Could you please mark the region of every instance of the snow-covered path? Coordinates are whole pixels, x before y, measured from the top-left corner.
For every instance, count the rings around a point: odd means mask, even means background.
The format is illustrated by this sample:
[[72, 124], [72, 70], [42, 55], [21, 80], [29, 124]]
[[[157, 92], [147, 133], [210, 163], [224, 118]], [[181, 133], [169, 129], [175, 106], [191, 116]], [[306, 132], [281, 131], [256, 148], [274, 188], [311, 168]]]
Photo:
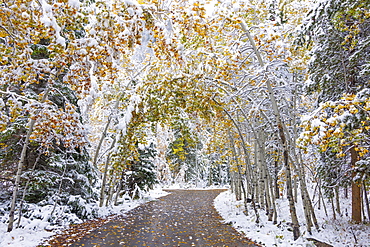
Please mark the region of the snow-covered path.
[[126, 215], [120, 216], [101, 227], [93, 231], [82, 239], [71, 246], [258, 246], [249, 240], [243, 237], [229, 225], [222, 223], [222, 219], [214, 208], [213, 203], [214, 198], [223, 190], [171, 190], [170, 194], [155, 201], [150, 202], [140, 206], [128, 212]]

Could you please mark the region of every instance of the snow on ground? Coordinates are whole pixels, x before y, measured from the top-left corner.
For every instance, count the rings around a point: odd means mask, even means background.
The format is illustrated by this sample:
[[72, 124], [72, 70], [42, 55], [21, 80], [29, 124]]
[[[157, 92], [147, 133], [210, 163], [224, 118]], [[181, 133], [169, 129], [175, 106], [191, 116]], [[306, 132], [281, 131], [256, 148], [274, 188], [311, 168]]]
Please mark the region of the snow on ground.
[[[46, 239], [62, 230], [65, 226], [58, 228], [53, 227], [47, 222], [48, 214], [50, 214], [50, 210], [40, 207], [36, 209], [39, 211], [39, 220], [36, 216], [32, 221], [23, 217], [22, 224], [26, 225], [22, 228], [14, 229], [11, 233], [6, 232], [7, 228], [7, 224], [8, 214], [2, 215], [0, 217], [0, 247], [35, 247], [44, 239]], [[122, 203], [118, 206], [103, 207], [99, 209], [98, 217], [107, 217], [108, 215], [124, 213], [144, 203], [169, 194], [158, 187], [159, 188], [154, 189], [143, 195], [142, 199], [136, 200], [131, 200], [128, 198], [123, 198]], [[71, 222], [76, 223], [83, 222], [76, 218], [76, 215], [69, 215]]]
[[218, 185], [206, 186], [198, 185], [198, 186], [194, 184], [176, 183], [177, 184], [163, 185], [163, 189], [168, 189], [173, 190], [171, 189], [188, 190], [203, 190], [220, 189], [228, 189], [231, 187], [228, 185], [224, 185], [220, 186]]
[[[235, 195], [228, 191], [224, 191], [214, 201], [215, 207], [226, 222], [231, 224], [237, 230], [242, 233], [247, 237], [258, 243], [268, 246], [277, 246], [281, 247], [290, 246], [314, 246], [313, 242], [307, 241], [307, 238], [313, 238], [331, 245], [335, 247], [350, 247], [354, 246], [363, 247], [370, 247], [370, 225], [354, 225], [349, 223], [350, 215], [342, 217], [337, 216], [337, 220], [333, 220], [331, 208], [327, 208], [328, 214], [327, 218], [323, 209], [319, 210], [315, 209], [318, 222], [321, 229], [320, 231], [314, 230], [310, 236], [305, 230], [303, 209], [301, 203], [297, 203], [297, 214], [301, 225], [300, 229], [303, 236], [296, 241], [293, 240], [293, 235], [286, 223], [291, 222], [290, 218], [288, 201], [285, 199], [278, 200], [277, 206], [278, 216], [278, 224], [274, 225], [268, 221], [266, 216], [263, 211], [260, 211], [261, 223], [257, 224], [255, 222], [256, 218], [251, 207], [249, 210], [249, 216], [245, 216], [243, 212], [244, 208], [242, 201], [236, 201]], [[342, 211], [350, 211], [350, 200], [342, 199]]]
[[[350, 214], [350, 200], [342, 199], [342, 209], [344, 213], [343, 217], [337, 217], [337, 220], [333, 220], [331, 208], [327, 208], [329, 216], [326, 216], [324, 210], [315, 210], [321, 228], [320, 232], [313, 230], [312, 235], [307, 234], [303, 225], [304, 219], [302, 204], [298, 201], [297, 208], [297, 212], [300, 222], [303, 236], [296, 241], [293, 241], [292, 233], [286, 223], [290, 221], [288, 201], [285, 198], [277, 201], [278, 220], [278, 224], [274, 225], [267, 221], [267, 216], [260, 210], [261, 223], [256, 224], [254, 213], [250, 207], [249, 212], [249, 216], [245, 216], [243, 212], [244, 208], [242, 201], [236, 201], [235, 196], [229, 191], [224, 191], [216, 198], [214, 203], [217, 210], [227, 223], [229, 223], [247, 237], [258, 243], [262, 244], [269, 247], [276, 246], [282, 247], [289, 246], [302, 246], [307, 247], [314, 246], [312, 242], [306, 240], [306, 238], [313, 238], [332, 245], [336, 247], [370, 247], [370, 225], [354, 225], [349, 223], [349, 216], [344, 215]], [[62, 229], [52, 228], [46, 220], [46, 215], [50, 210], [41, 211], [44, 209], [40, 208], [39, 219], [35, 219], [26, 223], [24, 228], [15, 229], [10, 233], [6, 233], [8, 215], [4, 215], [0, 216], [0, 247], [34, 247], [45, 239], [57, 233]], [[168, 194], [158, 187], [142, 197], [142, 199], [133, 201], [127, 198], [122, 198], [122, 203], [118, 206], [103, 207], [99, 209], [99, 217], [106, 217], [112, 214], [117, 214], [126, 212], [146, 202]], [[183, 186], [178, 185], [168, 186], [169, 189], [202, 189], [191, 186]], [[75, 215], [69, 215], [70, 219], [76, 221]]]

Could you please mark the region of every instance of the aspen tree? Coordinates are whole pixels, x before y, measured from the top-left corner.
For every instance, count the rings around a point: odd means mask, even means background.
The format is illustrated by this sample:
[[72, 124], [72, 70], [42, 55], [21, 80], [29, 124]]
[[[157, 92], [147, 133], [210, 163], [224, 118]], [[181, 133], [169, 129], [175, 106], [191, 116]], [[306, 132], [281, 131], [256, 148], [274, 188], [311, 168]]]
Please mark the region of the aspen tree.
[[[289, 163], [288, 144], [285, 135], [285, 126], [281, 118], [277, 103], [274, 94], [271, 84], [268, 79], [265, 82], [267, 87], [268, 93], [272, 106], [275, 116], [280, 140], [283, 146], [283, 160], [286, 171], [287, 187], [287, 195], [289, 202], [290, 212], [293, 225], [293, 235], [295, 240], [299, 238], [300, 236], [299, 224], [296, 212], [292, 190], [291, 172]], [[261, 67], [264, 67], [264, 63], [252, 37], [244, 23], [240, 22], [241, 27], [246, 34]]]

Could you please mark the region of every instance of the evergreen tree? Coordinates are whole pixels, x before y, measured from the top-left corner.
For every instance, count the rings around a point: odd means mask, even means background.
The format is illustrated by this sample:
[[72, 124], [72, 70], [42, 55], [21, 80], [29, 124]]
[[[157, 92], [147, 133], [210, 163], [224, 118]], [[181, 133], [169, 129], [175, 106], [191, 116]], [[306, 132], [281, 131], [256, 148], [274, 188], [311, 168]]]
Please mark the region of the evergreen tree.
[[318, 93], [318, 109], [314, 112], [309, 124], [311, 131], [310, 137], [315, 132], [316, 138], [309, 142], [318, 145], [321, 155], [321, 163], [317, 166], [318, 174], [324, 181], [328, 189], [334, 187], [345, 186], [352, 181], [352, 219], [356, 222], [361, 221], [361, 196], [359, 186], [357, 162], [367, 158], [368, 135], [369, 137], [367, 110], [360, 105], [368, 105], [368, 89], [370, 85], [370, 72], [369, 68], [370, 56], [370, 45], [369, 4], [367, 0], [346, 1], [328, 0], [320, 3], [311, 15], [311, 23], [306, 30], [305, 34], [313, 40], [313, 57], [309, 65], [310, 81], [307, 87], [307, 93]]
[[309, 65], [309, 70], [311, 82], [307, 88], [309, 93], [319, 92], [318, 102], [325, 102], [329, 100], [338, 100], [344, 93], [351, 94], [355, 94], [365, 88], [370, 88], [370, 70], [369, 66], [370, 56], [370, 28], [368, 15], [366, 14], [369, 10], [369, 4], [367, 0], [345, 1], [329, 0], [321, 3], [316, 10], [313, 11], [311, 25], [308, 26], [306, 34], [311, 38], [314, 43], [313, 56]]
[[157, 152], [153, 143], [152, 142], [149, 146], [145, 146], [140, 148], [138, 148], [139, 158], [137, 161], [133, 161], [126, 169], [126, 188], [131, 194], [135, 190], [137, 186], [142, 190], [152, 189], [154, 184], [158, 183], [156, 172], [156, 168], [154, 163], [154, 159], [157, 154]]

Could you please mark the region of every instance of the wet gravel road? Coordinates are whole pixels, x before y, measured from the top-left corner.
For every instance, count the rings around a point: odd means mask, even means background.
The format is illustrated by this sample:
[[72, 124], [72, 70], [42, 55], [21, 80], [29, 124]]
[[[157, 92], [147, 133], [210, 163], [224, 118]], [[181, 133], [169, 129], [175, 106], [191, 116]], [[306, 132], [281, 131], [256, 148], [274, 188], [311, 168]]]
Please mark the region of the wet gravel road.
[[222, 219], [213, 206], [213, 201], [218, 194], [225, 190], [170, 190], [171, 194], [140, 206], [128, 212], [124, 215], [118, 217], [87, 235], [77, 242], [74, 243], [70, 246], [128, 246], [132, 247], [137, 246], [203, 246], [256, 246], [253, 242], [243, 237], [234, 229], [230, 226], [221, 222]]

